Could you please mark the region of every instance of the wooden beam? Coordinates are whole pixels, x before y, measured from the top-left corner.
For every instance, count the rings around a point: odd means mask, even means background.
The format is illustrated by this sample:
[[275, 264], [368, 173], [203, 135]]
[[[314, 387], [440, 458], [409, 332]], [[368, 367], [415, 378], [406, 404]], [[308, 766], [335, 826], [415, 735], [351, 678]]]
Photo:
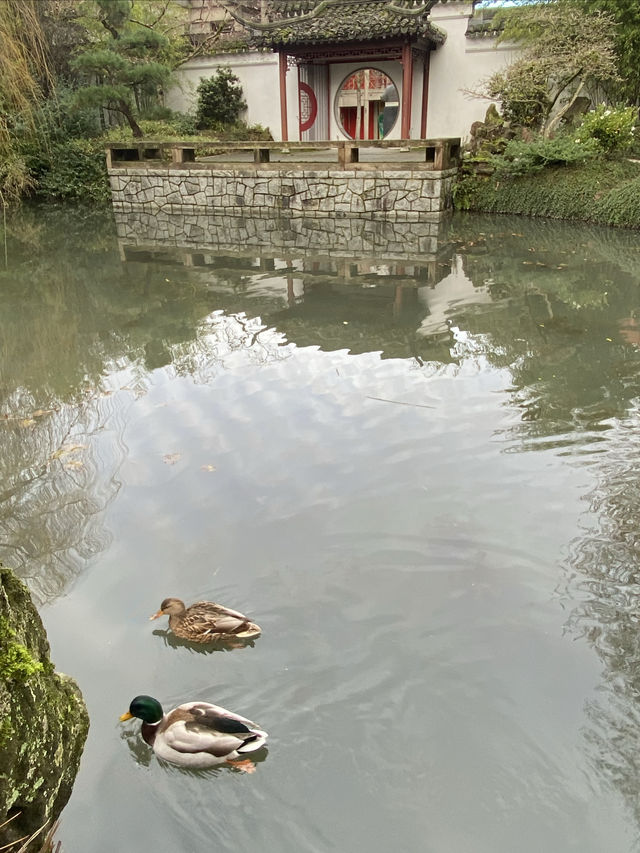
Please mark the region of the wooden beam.
[[402, 81], [402, 98], [401, 135], [402, 139], [410, 139], [411, 115], [412, 94], [413, 84], [413, 57], [411, 45], [406, 42], [402, 48], [402, 66], [403, 70]]
[[288, 141], [288, 129], [287, 106], [286, 78], [287, 68], [287, 53], [281, 51], [279, 54], [279, 78], [280, 98], [281, 120], [281, 129], [282, 141]]
[[430, 60], [431, 52], [429, 51], [423, 56], [423, 70], [422, 93], [421, 122], [420, 139], [427, 139], [427, 122], [428, 106], [429, 88], [430, 66]]

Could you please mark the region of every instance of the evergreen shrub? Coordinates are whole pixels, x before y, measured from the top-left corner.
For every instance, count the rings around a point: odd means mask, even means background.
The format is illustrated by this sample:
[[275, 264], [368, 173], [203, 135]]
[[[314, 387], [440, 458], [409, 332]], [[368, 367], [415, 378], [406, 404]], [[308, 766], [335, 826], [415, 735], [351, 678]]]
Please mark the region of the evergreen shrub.
[[103, 140], [70, 139], [63, 143], [56, 143], [49, 148], [46, 164], [42, 164], [42, 170], [38, 179], [36, 192], [39, 197], [51, 200], [62, 200], [81, 201], [99, 204], [107, 204], [110, 200], [110, 190], [107, 172]]
[[597, 141], [587, 135], [583, 141], [571, 135], [563, 134], [550, 139], [541, 137], [530, 141], [512, 140], [507, 143], [502, 156], [493, 156], [490, 161], [498, 178], [515, 177], [536, 173], [549, 166], [565, 166], [583, 163], [596, 155], [600, 149]]
[[216, 124], [232, 124], [238, 121], [242, 111], [246, 109], [247, 105], [243, 97], [243, 92], [238, 77], [228, 68], [220, 67], [212, 78], [203, 78], [197, 88], [198, 99], [196, 110], [196, 121], [198, 129], [208, 128]]

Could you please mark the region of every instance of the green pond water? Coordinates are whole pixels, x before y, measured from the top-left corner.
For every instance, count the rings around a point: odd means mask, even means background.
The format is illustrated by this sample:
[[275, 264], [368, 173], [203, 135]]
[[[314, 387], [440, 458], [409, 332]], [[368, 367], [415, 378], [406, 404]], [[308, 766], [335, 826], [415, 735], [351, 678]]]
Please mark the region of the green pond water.
[[[393, 849], [434, 853], [594, 853], [635, 850], [640, 828], [640, 429], [640, 234], [561, 224], [476, 216], [449, 220], [430, 243], [403, 244], [379, 227], [371, 239], [287, 249], [275, 223], [252, 223], [255, 240], [212, 246], [206, 222], [191, 246], [131, 239], [137, 225], [68, 209], [27, 209], [10, 222], [6, 251], [0, 259], [0, 558], [26, 579], [40, 608], [57, 668], [76, 677], [89, 707], [92, 726], [75, 787], [56, 834], [66, 853], [249, 851], [288, 853]], [[117, 719], [139, 692], [154, 695], [168, 708], [193, 698], [218, 703], [254, 719], [271, 735], [252, 775], [226, 768], [199, 774], [162, 764], [139, 737], [139, 720], [121, 725]], [[252, 615], [264, 631], [251, 647], [210, 651], [184, 646], [148, 617], [169, 596], [216, 600]]]

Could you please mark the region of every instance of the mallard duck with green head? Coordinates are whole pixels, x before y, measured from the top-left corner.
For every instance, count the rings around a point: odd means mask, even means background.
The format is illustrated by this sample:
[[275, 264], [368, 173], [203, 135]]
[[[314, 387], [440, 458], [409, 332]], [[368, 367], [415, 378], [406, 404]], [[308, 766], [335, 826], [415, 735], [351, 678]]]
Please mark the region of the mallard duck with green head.
[[249, 760], [242, 761], [243, 755], [257, 750], [264, 745], [268, 735], [253, 722], [220, 706], [204, 702], [195, 701], [182, 704], [165, 714], [159, 701], [149, 695], [139, 695], [132, 700], [128, 711], [120, 717], [120, 722], [138, 718], [142, 720], [141, 732], [144, 740], [151, 746], [158, 757], [174, 764], [194, 769], [209, 769], [228, 762], [232, 765], [251, 772], [255, 765]]
[[251, 639], [260, 635], [261, 631], [260, 627], [243, 614], [213, 602], [199, 601], [187, 608], [181, 599], [170, 597], [162, 602], [158, 611], [149, 618], [153, 620], [165, 615], [169, 615], [169, 627], [176, 636], [197, 643], [208, 643], [218, 640]]

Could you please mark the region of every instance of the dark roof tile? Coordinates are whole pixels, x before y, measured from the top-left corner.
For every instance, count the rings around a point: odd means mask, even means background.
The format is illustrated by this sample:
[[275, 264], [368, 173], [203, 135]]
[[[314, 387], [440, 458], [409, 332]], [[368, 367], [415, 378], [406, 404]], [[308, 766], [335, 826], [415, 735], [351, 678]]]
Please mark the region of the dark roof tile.
[[334, 44], [357, 41], [376, 41], [388, 39], [421, 38], [438, 43], [444, 41], [444, 34], [429, 21], [429, 13], [436, 0], [321, 0], [273, 0], [269, 5], [269, 24], [260, 24], [244, 21], [252, 33], [252, 41], [256, 46], [274, 48], [297, 45]]

